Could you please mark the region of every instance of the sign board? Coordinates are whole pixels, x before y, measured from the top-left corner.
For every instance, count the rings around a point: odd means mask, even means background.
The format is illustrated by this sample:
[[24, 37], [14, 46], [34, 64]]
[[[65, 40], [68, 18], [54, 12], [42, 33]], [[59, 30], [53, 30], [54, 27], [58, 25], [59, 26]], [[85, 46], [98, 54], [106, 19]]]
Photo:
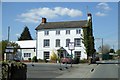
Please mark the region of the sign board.
[[13, 53], [14, 51], [13, 47], [9, 46], [7, 46], [5, 50], [6, 53]]
[[69, 50], [74, 50], [75, 49], [74, 42], [70, 42], [69, 45], [68, 49], [69, 47]]

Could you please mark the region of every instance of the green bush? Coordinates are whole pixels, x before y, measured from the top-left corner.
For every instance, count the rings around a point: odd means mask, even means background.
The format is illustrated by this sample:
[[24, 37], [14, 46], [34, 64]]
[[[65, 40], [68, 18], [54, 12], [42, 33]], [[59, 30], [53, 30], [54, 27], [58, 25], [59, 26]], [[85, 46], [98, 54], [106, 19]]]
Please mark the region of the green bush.
[[31, 58], [28, 58], [29, 61], [31, 61]]
[[74, 63], [77, 64], [80, 62], [80, 58], [76, 57], [74, 59]]
[[82, 59], [84, 60], [80, 60], [80, 63], [88, 63], [88, 60], [86, 59]]
[[42, 59], [38, 59], [38, 62], [44, 62], [44, 60]]
[[38, 62], [37, 57], [35, 55], [32, 59], [32, 62]]
[[[19, 80], [18, 79], [22, 80], [26, 80], [26, 79], [27, 65], [23, 63], [19, 62], [16, 62], [14, 61], [10, 63], [6, 62], [2, 62], [2, 80], [15, 80], [13, 79], [17, 80], [15, 79]], [[22, 73], [22, 74], [21, 75], [21, 73]]]

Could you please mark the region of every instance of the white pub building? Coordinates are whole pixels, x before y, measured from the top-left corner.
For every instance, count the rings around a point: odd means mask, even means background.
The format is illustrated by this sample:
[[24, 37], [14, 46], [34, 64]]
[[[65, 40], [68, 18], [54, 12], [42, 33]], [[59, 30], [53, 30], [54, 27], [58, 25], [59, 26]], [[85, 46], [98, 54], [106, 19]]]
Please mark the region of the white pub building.
[[46, 18], [42, 18], [42, 22], [39, 24], [35, 30], [37, 31], [36, 34], [37, 38], [36, 43], [36, 53], [37, 59], [49, 59], [52, 52], [53, 50], [57, 55], [57, 50], [61, 48], [61, 47], [65, 49], [68, 54], [71, 54], [71, 52], [68, 47], [68, 46], [70, 42], [74, 42], [74, 47], [76, 48], [72, 51], [73, 59], [76, 56], [81, 58], [79, 59], [84, 59], [84, 58], [86, 59], [87, 58], [87, 54], [85, 50], [85, 47], [82, 40], [83, 40], [83, 28], [87, 27], [87, 22], [90, 18], [91, 20], [91, 15], [92, 14], [88, 15], [88, 20], [72, 21], [55, 22], [47, 22], [47, 19]]

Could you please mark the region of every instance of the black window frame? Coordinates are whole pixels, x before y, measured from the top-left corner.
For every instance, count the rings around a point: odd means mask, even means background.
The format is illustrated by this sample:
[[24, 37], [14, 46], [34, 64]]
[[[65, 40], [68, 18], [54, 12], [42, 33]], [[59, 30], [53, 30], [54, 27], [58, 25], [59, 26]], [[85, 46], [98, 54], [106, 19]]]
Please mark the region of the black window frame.
[[70, 34], [70, 30], [66, 30], [66, 35]]
[[49, 47], [50, 45], [50, 39], [44, 39], [43, 43], [43, 47]]
[[56, 47], [60, 47], [60, 39], [56, 39]]
[[[75, 47], [81, 47], [81, 38], [74, 38]], [[79, 44], [79, 45], [78, 46], [78, 44]]]
[[[70, 39], [66, 39], [66, 47], [68, 47], [70, 42]], [[69, 40], [69, 41], [68, 40]], [[68, 42], [67, 42], [68, 41]]]

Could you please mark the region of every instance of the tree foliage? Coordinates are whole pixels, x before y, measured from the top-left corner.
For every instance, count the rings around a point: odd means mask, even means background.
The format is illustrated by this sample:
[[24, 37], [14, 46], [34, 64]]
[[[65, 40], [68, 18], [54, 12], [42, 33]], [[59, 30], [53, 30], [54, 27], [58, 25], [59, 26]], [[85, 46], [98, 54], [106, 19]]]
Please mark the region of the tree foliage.
[[5, 50], [8, 45], [8, 43], [9, 43], [9, 46], [12, 46], [14, 49], [13, 55], [14, 54], [17, 52], [17, 48], [21, 47], [16, 43], [14, 42], [8, 42], [9, 41], [5, 40], [3, 40], [0, 42], [0, 46], [2, 46], [1, 49], [2, 49], [0, 53], [2, 55], [2, 59], [4, 59], [4, 56]]
[[114, 49], [110, 49], [110, 53], [115, 53], [115, 50]]
[[103, 53], [103, 54], [111, 52], [110, 51], [110, 46], [107, 44], [105, 44], [105, 46], [104, 44], [102, 48], [100, 45], [99, 50], [99, 52]]
[[83, 28], [83, 42], [85, 46], [87, 55], [87, 59], [89, 56], [93, 56], [91, 55], [93, 54], [95, 49], [94, 48], [94, 39], [92, 27], [92, 20], [89, 20], [87, 23], [87, 27]]
[[18, 41], [25, 40], [33, 40], [29, 31], [28, 27], [26, 26], [23, 31], [20, 37], [19, 39], [18, 37]]
[[119, 48], [116, 52], [116, 55], [117, 53], [120, 57], [120, 50]]

